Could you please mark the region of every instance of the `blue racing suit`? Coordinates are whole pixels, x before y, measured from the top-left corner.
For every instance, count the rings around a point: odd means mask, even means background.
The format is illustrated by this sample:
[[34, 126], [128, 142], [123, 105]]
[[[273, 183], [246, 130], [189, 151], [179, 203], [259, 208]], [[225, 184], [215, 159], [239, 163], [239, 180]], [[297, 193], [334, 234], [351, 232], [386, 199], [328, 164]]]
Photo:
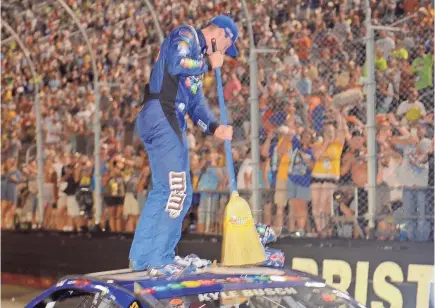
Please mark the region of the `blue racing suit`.
[[195, 124], [203, 129], [204, 133], [213, 134], [219, 125], [205, 102], [202, 87], [203, 75], [210, 69], [206, 62], [205, 53], [207, 49], [205, 39], [201, 31], [188, 26], [183, 25], [172, 31], [162, 44], [151, 74], [150, 80], [146, 87], [144, 105], [137, 118], [137, 125], [139, 136], [144, 144], [147, 151], [152, 174], [152, 189], [149, 194], [137, 226], [130, 252], [130, 266], [135, 270], [141, 270], [151, 267], [159, 267], [174, 263], [175, 253], [175, 248], [181, 236], [182, 222], [191, 204], [192, 198], [192, 189], [190, 175], [189, 150], [186, 135], [187, 124], [184, 116], [188, 114]]

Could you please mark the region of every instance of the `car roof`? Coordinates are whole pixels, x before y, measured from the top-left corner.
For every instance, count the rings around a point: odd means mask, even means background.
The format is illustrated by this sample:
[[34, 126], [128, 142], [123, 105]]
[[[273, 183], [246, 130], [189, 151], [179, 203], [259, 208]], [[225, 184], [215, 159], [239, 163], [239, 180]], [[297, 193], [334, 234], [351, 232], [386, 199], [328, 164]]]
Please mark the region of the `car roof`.
[[304, 277], [304, 280], [308, 280], [318, 282], [324, 282], [319, 278], [301, 271], [289, 269], [279, 269], [264, 267], [210, 267], [198, 271], [194, 273], [189, 273], [170, 276], [162, 276], [158, 277], [149, 275], [147, 271], [134, 271], [128, 268], [124, 269], [91, 273], [85, 275], [85, 276], [102, 280], [112, 280], [112, 282], [121, 285], [128, 284], [133, 282], [159, 285], [161, 281], [174, 280], [172, 279], [187, 280], [193, 277], [200, 278], [205, 275], [218, 277], [222, 276], [231, 277], [238, 277], [251, 275], [260, 276], [275, 276], [300, 277]]
[[325, 285], [321, 279], [305, 273], [289, 269], [276, 269], [264, 267], [256, 267], [234, 268], [217, 267], [213, 268], [207, 268], [195, 273], [184, 274], [173, 276], [152, 277], [145, 271], [134, 271], [127, 269], [87, 274], [87, 277], [119, 285], [137, 294], [147, 297], [151, 296], [157, 299], [167, 298], [174, 296], [184, 296], [203, 293], [216, 292], [227, 290], [233, 290], [263, 288], [274, 288], [300, 286], [319, 284]]
[[192, 297], [196, 300], [203, 301], [213, 300], [219, 296], [223, 298], [275, 295], [279, 296], [296, 294], [312, 289], [313, 292], [342, 297], [347, 299], [360, 307], [364, 307], [353, 300], [347, 292], [343, 292], [330, 287], [322, 279], [303, 272], [289, 269], [278, 269], [263, 267], [246, 267], [242, 268], [213, 266], [194, 273], [182, 273], [178, 275], [155, 277], [150, 275], [145, 271], [134, 271], [127, 269], [93, 273], [85, 275], [63, 277], [57, 284], [35, 299], [33, 303], [38, 303], [55, 291], [75, 289], [90, 292], [107, 292], [119, 302], [123, 301], [123, 306], [136, 307], [131, 301], [140, 302], [148, 306], [160, 308], [168, 307], [164, 302], [168, 300]]

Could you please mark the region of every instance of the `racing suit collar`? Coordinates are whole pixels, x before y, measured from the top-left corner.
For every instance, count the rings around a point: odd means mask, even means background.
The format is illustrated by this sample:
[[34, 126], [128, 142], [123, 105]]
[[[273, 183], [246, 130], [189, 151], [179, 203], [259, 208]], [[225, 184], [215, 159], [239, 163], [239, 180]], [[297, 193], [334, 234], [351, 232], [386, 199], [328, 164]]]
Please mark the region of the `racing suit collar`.
[[206, 43], [205, 37], [200, 29], [196, 29], [196, 30], [198, 37], [200, 45], [202, 55], [206, 55], [208, 47]]

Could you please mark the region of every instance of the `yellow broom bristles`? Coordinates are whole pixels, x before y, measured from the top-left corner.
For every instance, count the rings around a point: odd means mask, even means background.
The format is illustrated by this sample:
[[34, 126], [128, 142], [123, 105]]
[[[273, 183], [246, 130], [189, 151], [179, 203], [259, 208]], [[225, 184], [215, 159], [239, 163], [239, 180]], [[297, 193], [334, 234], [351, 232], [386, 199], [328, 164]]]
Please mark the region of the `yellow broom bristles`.
[[249, 204], [235, 192], [232, 194], [229, 202], [225, 209], [223, 235], [222, 258], [221, 262], [223, 266], [241, 266], [254, 265], [262, 263], [267, 259], [264, 248], [260, 241], [259, 236], [256, 230]]

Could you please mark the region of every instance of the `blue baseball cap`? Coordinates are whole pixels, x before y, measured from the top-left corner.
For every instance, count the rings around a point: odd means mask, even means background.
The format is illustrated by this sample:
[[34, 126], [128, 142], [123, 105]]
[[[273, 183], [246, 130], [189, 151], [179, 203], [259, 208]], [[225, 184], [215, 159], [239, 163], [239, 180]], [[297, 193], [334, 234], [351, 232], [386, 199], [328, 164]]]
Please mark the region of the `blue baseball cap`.
[[214, 24], [220, 28], [224, 29], [226, 33], [227, 36], [231, 38], [232, 44], [226, 51], [226, 55], [227, 54], [235, 58], [238, 56], [238, 52], [235, 43], [238, 37], [238, 29], [237, 25], [233, 19], [225, 15], [218, 15], [211, 20], [210, 23]]

